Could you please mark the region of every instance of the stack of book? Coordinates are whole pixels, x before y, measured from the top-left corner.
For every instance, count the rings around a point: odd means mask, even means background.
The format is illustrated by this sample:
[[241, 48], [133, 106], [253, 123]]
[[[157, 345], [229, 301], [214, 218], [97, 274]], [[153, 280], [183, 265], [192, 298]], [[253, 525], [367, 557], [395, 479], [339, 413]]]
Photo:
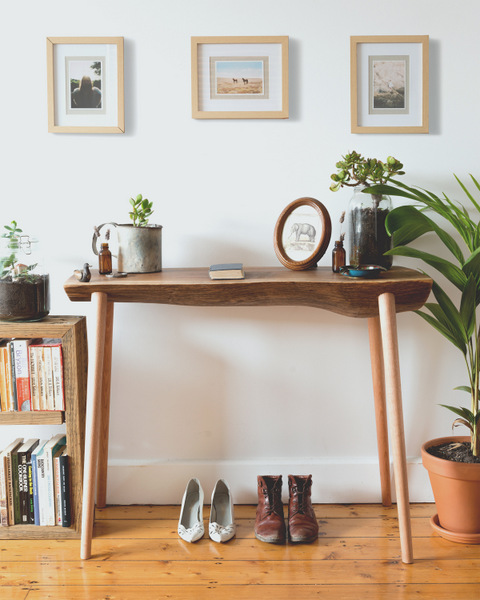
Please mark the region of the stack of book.
[[30, 439], [26, 441], [19, 437], [0, 453], [0, 526], [21, 525], [60, 526], [67, 527], [71, 526], [71, 506], [69, 461], [65, 434], [57, 434], [49, 440]]
[[14, 339], [9, 341], [3, 340], [0, 344], [0, 401], [1, 411], [8, 411], [53, 410], [60, 411], [65, 410], [63, 372], [62, 345], [54, 341], [38, 343], [40, 340], [24, 339]]

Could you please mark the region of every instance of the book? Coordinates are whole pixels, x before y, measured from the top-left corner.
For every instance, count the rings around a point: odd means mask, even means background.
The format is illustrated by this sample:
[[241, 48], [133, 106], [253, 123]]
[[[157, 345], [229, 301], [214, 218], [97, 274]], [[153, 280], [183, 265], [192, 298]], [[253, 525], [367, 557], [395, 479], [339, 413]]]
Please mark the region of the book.
[[45, 526], [55, 526], [54, 482], [53, 465], [53, 457], [60, 447], [66, 445], [66, 436], [63, 434], [57, 434], [50, 439], [43, 447], [43, 451], [37, 455], [37, 477], [40, 525]]
[[12, 450], [11, 455], [11, 483], [13, 491], [14, 524], [21, 524], [20, 507], [20, 477], [19, 470], [18, 453], [18, 449], [22, 446], [20, 445]]
[[11, 388], [12, 402], [13, 410], [16, 411], [18, 410], [17, 394], [16, 387], [16, 377], [15, 366], [13, 341], [9, 341], [7, 344], [7, 349], [9, 353], [9, 360], [11, 383], [10, 381]]
[[60, 476], [60, 523], [62, 527], [70, 527], [72, 522], [71, 517], [71, 501], [70, 478], [70, 467], [68, 449], [66, 448], [59, 458]]
[[43, 346], [43, 357], [45, 373], [45, 410], [54, 410], [54, 388], [53, 379], [52, 356], [51, 346]]
[[40, 525], [39, 499], [38, 490], [38, 479], [37, 456], [43, 452], [44, 447], [46, 443], [46, 440], [42, 440], [32, 453], [31, 455], [32, 465], [32, 487], [33, 503], [34, 525]]
[[17, 453], [18, 457], [19, 487], [20, 515], [20, 523], [25, 524], [34, 524], [33, 503], [32, 468], [31, 454], [39, 443], [39, 439], [28, 439], [24, 444], [20, 446]]
[[12, 468], [12, 453], [23, 444], [23, 438], [18, 438], [5, 449], [5, 460], [6, 482], [7, 493], [8, 513], [8, 520], [10, 525], [15, 524], [14, 503], [13, 473]]
[[0, 453], [0, 526], [9, 526], [8, 515], [8, 500], [7, 481], [6, 462], [5, 464], [6, 449]]
[[65, 410], [64, 389], [63, 364], [62, 344], [55, 344], [51, 346], [52, 356], [53, 381], [54, 393], [54, 409], [62, 411]]
[[61, 485], [60, 462], [60, 457], [66, 449], [65, 445], [59, 448], [53, 457], [54, 489], [55, 522], [56, 525], [61, 525]]
[[5, 413], [8, 409], [7, 402], [7, 395], [6, 378], [5, 369], [4, 348], [0, 346], [0, 399], [1, 411]]
[[18, 411], [31, 411], [31, 405], [30, 380], [28, 347], [33, 341], [29, 339], [15, 339], [11, 342], [13, 361], [13, 367], [17, 401], [17, 407]]
[[243, 279], [245, 276], [243, 267], [243, 263], [225, 263], [221, 264], [214, 264], [210, 266], [209, 271], [209, 275], [211, 279]]
[[10, 348], [7, 344], [1, 347], [0, 351], [2, 355], [4, 382], [5, 389], [2, 395], [5, 397], [5, 411], [13, 411], [14, 409], [13, 391], [12, 384], [12, 366], [11, 353]]
[[40, 398], [38, 378], [38, 363], [36, 354], [35, 347], [30, 346], [28, 349], [29, 362], [30, 378], [30, 384], [31, 406], [32, 410], [36, 411], [40, 410]]

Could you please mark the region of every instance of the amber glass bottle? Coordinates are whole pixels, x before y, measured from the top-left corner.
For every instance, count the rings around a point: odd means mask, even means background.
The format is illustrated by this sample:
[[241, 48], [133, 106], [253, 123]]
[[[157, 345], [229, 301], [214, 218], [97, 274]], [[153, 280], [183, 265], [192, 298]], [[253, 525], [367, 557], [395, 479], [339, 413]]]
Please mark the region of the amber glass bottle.
[[111, 253], [109, 249], [108, 243], [101, 243], [101, 249], [99, 253], [99, 274], [110, 274], [112, 271], [112, 257]]
[[341, 267], [345, 266], [346, 262], [346, 252], [343, 246], [343, 241], [340, 240], [335, 242], [334, 248], [332, 252], [332, 270], [336, 273], [340, 272]]

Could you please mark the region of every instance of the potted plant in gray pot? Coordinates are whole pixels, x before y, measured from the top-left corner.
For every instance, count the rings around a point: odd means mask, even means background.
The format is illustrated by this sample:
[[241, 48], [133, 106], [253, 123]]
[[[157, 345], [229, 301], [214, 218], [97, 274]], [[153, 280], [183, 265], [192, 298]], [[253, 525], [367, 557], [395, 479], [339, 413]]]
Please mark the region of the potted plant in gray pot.
[[139, 273], [160, 272], [162, 268], [162, 225], [149, 224], [149, 219], [153, 212], [153, 203], [140, 194], [130, 200], [131, 210], [129, 214], [132, 223], [120, 224], [112, 222], [103, 224], [95, 228], [92, 244], [93, 252], [98, 255], [97, 243], [102, 228], [107, 225], [114, 225], [118, 240], [118, 252], [117, 256], [118, 262], [118, 271], [128, 273]]
[[391, 248], [391, 240], [385, 229], [385, 221], [392, 208], [391, 198], [385, 193], [359, 193], [369, 186], [387, 183], [394, 175], [404, 175], [402, 163], [390, 155], [385, 162], [372, 158], [367, 158], [354, 151], [344, 156], [336, 164], [337, 172], [331, 175], [332, 183], [330, 187], [331, 191], [337, 191], [344, 186], [354, 188], [354, 194], [349, 203], [347, 211], [347, 233], [346, 237], [348, 260], [351, 266], [378, 265], [388, 269], [392, 264], [392, 257], [384, 253]]
[[[428, 303], [417, 313], [438, 331], [460, 351], [466, 366], [467, 384], [455, 388], [468, 394], [470, 401], [467, 407], [444, 406], [457, 415], [452, 425], [468, 427], [470, 437], [438, 438], [425, 443], [422, 448], [422, 460], [429, 473], [438, 513], [432, 519], [432, 525], [442, 536], [457, 542], [480, 543], [480, 323], [478, 307], [480, 303], [480, 204], [462, 182], [456, 177], [469, 203], [468, 207], [450, 199], [444, 194], [442, 198], [429, 191], [411, 187], [394, 180], [388, 185], [375, 186], [369, 189], [369, 193], [385, 193], [415, 201], [416, 205], [401, 206], [391, 212], [386, 221], [387, 230], [393, 237], [393, 247], [387, 254], [417, 258], [436, 270], [458, 290], [450, 296], [435, 279], [432, 289], [436, 302]], [[410, 243], [426, 233], [434, 233], [447, 249], [451, 257], [451, 261], [409, 246]], [[447, 227], [454, 228], [462, 240], [461, 246], [447, 231]], [[480, 183], [471, 175], [473, 185], [480, 192]], [[428, 212], [436, 216], [435, 220], [428, 218]]]

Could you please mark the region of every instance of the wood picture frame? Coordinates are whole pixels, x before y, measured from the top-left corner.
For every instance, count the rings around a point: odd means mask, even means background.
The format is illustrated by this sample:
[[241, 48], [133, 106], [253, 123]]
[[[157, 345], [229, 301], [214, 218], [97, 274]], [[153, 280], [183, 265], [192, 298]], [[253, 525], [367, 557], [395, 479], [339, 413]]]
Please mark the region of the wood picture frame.
[[352, 36], [350, 40], [351, 62], [351, 133], [429, 133], [429, 35], [395, 35], [393, 36]]
[[286, 119], [289, 115], [288, 82], [288, 36], [213, 36], [209, 37], [191, 37], [192, 117], [196, 119]]
[[124, 133], [124, 68], [123, 37], [48, 37], [47, 43], [48, 131], [56, 133]]
[[[331, 236], [331, 221], [327, 208], [319, 201], [310, 197], [302, 197], [290, 203], [282, 212], [277, 221], [274, 232], [274, 247], [276, 255], [282, 265], [292, 270], [305, 270], [316, 267], [318, 262], [327, 250]], [[296, 211], [298, 212], [295, 218], [291, 218]], [[301, 207], [308, 207], [300, 212]], [[321, 231], [319, 235], [319, 227], [321, 227]]]

